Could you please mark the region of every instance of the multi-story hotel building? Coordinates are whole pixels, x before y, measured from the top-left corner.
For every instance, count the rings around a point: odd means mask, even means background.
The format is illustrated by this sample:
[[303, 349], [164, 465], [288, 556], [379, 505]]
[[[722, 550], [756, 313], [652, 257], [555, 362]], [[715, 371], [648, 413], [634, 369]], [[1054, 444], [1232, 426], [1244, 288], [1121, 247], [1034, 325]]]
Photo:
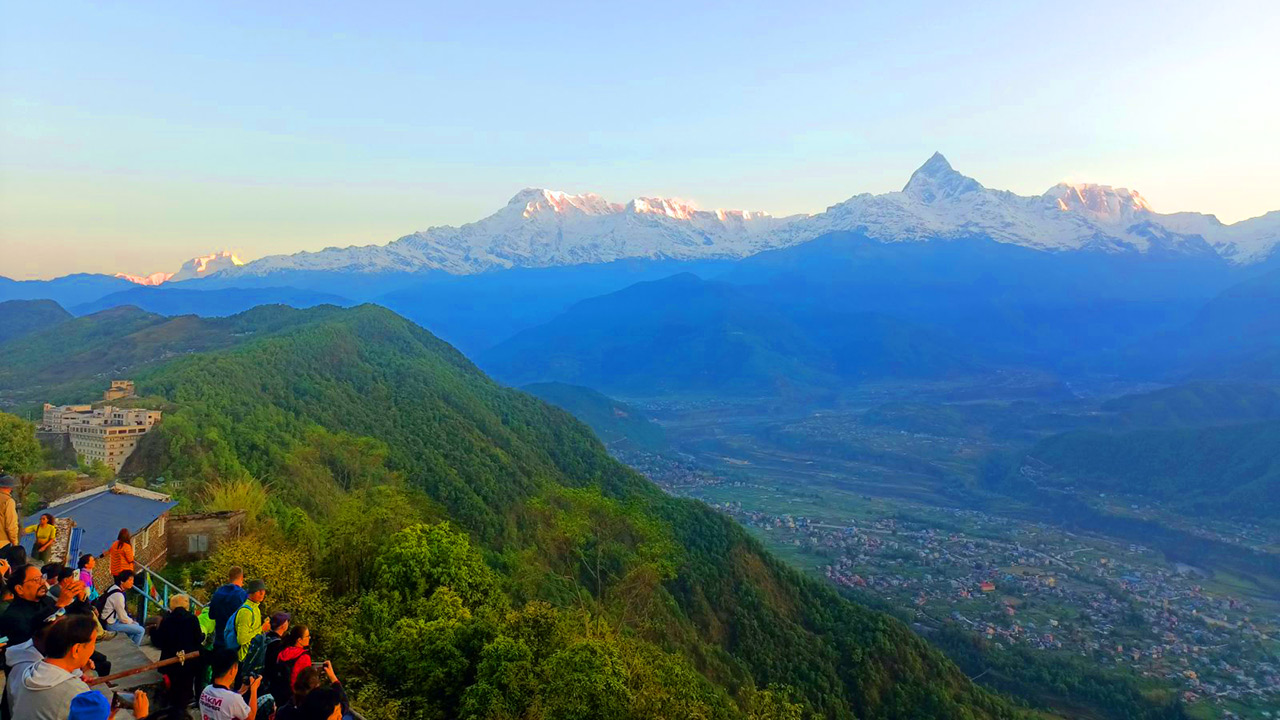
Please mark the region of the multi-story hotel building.
[[162, 414], [158, 410], [119, 408], [108, 405], [96, 408], [88, 405], [76, 405], [56, 406], [45, 403], [42, 430], [69, 434], [71, 443], [77, 455], [82, 456], [88, 461], [98, 460], [118, 472], [129, 455], [134, 451], [140, 438], [160, 420]]

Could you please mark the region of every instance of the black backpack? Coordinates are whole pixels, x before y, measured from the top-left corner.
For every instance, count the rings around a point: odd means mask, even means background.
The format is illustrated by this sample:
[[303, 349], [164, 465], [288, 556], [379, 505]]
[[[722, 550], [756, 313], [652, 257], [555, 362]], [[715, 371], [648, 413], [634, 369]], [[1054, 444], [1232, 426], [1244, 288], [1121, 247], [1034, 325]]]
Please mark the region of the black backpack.
[[[106, 608], [106, 603], [109, 597], [114, 594], [122, 594], [125, 592], [117, 586], [113, 586], [107, 592], [94, 599], [92, 604], [96, 611], [100, 621], [106, 624], [106, 621], [102, 619]], [[113, 621], [119, 621], [116, 617]]]
[[264, 683], [267, 687], [267, 691], [271, 693], [279, 706], [291, 701], [293, 697], [292, 681], [292, 671], [298, 658], [295, 658], [287, 663], [280, 661], [277, 653], [273, 663], [264, 679]]

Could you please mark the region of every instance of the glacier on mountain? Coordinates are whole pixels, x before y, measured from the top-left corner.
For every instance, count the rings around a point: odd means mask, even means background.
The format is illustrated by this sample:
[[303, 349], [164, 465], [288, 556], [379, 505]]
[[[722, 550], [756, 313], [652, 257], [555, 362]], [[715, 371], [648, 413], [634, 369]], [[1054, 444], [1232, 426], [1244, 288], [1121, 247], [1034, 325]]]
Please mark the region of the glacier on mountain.
[[703, 211], [678, 198], [638, 198], [621, 205], [593, 193], [576, 194], [532, 188], [520, 191], [500, 211], [468, 225], [432, 227], [383, 245], [356, 246], [273, 256], [223, 269], [219, 277], [264, 276], [283, 271], [330, 271], [359, 273], [441, 271], [459, 275], [516, 267], [545, 267], [597, 263], [633, 258], [690, 260], [745, 257], [766, 250], [799, 244], [835, 231], [853, 232], [881, 242], [986, 239], [1047, 251], [1157, 252], [1219, 256], [1239, 265], [1266, 259], [1280, 243], [1280, 211], [1227, 226], [1213, 216], [1196, 213], [1156, 214], [1137, 191], [1094, 184], [1058, 184], [1036, 197], [988, 188], [955, 170], [939, 152], [913, 173], [901, 192], [857, 195], [814, 216], [773, 217], [767, 213], [735, 210]]

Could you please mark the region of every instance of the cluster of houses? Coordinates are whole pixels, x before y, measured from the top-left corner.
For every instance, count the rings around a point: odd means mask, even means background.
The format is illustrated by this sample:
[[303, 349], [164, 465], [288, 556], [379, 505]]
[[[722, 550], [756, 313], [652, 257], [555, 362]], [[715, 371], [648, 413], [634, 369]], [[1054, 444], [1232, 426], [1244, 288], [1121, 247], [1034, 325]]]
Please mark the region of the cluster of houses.
[[715, 505], [747, 525], [769, 532], [775, 542], [785, 542], [826, 559], [824, 571], [829, 580], [915, 606], [922, 618], [959, 623], [996, 642], [1083, 654], [1105, 664], [1119, 665], [1168, 681], [1199, 699], [1254, 699], [1280, 703], [1280, 670], [1264, 650], [1280, 629], [1280, 617], [1267, 616], [1242, 599], [1205, 591], [1195, 575], [1167, 565], [1147, 548], [1094, 545], [1045, 525], [1007, 521], [971, 511], [953, 510], [959, 521], [946, 526], [972, 526], [971, 533], [889, 518], [844, 523], [746, 510], [737, 502]]

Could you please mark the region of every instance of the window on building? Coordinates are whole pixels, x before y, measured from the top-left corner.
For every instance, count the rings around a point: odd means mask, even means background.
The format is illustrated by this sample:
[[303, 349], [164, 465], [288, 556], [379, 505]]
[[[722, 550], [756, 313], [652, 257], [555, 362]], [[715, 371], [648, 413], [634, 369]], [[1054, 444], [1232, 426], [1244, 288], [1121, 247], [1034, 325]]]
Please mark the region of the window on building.
[[193, 534], [188, 536], [188, 552], [192, 554], [203, 553], [208, 552], [209, 543], [209, 539], [208, 535], [198, 534]]

